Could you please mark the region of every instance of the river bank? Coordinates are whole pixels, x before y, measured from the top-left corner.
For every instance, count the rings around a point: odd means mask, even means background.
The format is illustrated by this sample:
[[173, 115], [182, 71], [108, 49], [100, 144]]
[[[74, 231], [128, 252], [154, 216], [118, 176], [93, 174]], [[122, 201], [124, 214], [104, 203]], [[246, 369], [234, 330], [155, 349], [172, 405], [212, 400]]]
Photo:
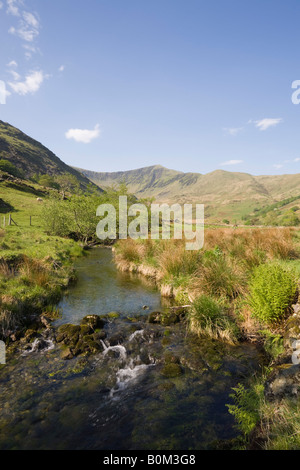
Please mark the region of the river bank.
[[[298, 438], [298, 398], [300, 391], [298, 355], [300, 323], [298, 298], [299, 294], [299, 247], [297, 233], [288, 230], [273, 229], [252, 231], [232, 230], [206, 231], [206, 252], [199, 257], [197, 253], [190, 257], [180, 248], [180, 242], [159, 245], [154, 242], [135, 242], [135, 250], [133, 241], [119, 243], [116, 247], [116, 261], [120, 269], [139, 272], [154, 279], [164, 295], [170, 296], [195, 305], [195, 299], [208, 295], [227, 308], [227, 315], [233, 319], [242, 334], [242, 340], [259, 346], [264, 350], [267, 360], [260, 374], [256, 374], [246, 388], [242, 383], [234, 389], [231, 396], [235, 403], [229, 408], [243, 437], [240, 448], [249, 449], [299, 449], [300, 445]], [[248, 283], [257, 271], [255, 266], [266, 266], [265, 272], [274, 265], [274, 271], [283, 269], [294, 273], [294, 286], [285, 315], [281, 321], [268, 324], [253, 316], [249, 307], [249, 298]], [[270, 277], [263, 281], [264, 286], [260, 293], [262, 302], [270, 287], [274, 288], [276, 281]], [[220, 332], [210, 328], [200, 328], [200, 337], [208, 335], [221, 338]], [[273, 291], [274, 300], [283, 288], [283, 281]], [[272, 295], [268, 302], [272, 305]]]
[[[238, 318], [243, 334], [238, 342], [222, 341], [219, 332], [216, 336], [191, 332], [186, 309], [177, 311], [171, 307], [195, 302], [195, 287], [191, 282], [191, 276], [174, 252], [164, 259], [172, 270], [172, 275], [165, 270], [166, 263], [160, 268], [143, 255], [143, 263], [126, 259], [122, 265], [115, 256], [115, 250], [96, 248], [77, 258], [76, 267], [77, 279], [52, 312], [43, 309], [43, 315], [37, 315], [38, 323], [26, 326], [21, 337], [10, 338], [7, 366], [0, 366], [0, 378], [4, 385], [0, 399], [3, 410], [0, 421], [0, 445], [4, 448], [26, 448], [157, 449], [270, 448], [274, 445], [290, 448], [292, 439], [282, 431], [282, 422], [287, 418], [279, 413], [285, 408], [294, 411], [299, 385], [295, 368], [291, 370], [291, 341], [287, 338], [294, 338], [299, 326], [295, 320], [282, 345], [283, 329], [268, 335], [246, 324], [245, 316]], [[230, 302], [222, 297], [221, 304], [230, 315], [236, 314], [242, 305], [234, 295]], [[272, 429], [276, 429], [276, 418], [283, 416], [280, 429], [270, 443], [270, 415], [272, 418]], [[222, 257], [215, 247], [210, 259], [214, 269]], [[223, 283], [213, 285], [230, 294], [238, 291]], [[190, 268], [201, 259], [194, 255], [187, 259]], [[129, 256], [140, 256], [139, 247]], [[221, 273], [217, 269], [214, 273], [215, 279]], [[52, 437], [48, 443], [46, 438], [50, 433]]]
[[[168, 323], [155, 321], [152, 308], [161, 297], [159, 292], [142, 280], [141, 276], [118, 273], [113, 262], [111, 251], [98, 249], [78, 261], [83, 268], [78, 270], [79, 281], [71, 287], [63, 305], [60, 318], [40, 332], [40, 336], [27, 343], [19, 342], [12, 355], [8, 355], [7, 364], [0, 369], [1, 386], [0, 399], [1, 408], [0, 429], [0, 448], [35, 449], [206, 449], [235, 447], [239, 435], [226, 405], [232, 402], [229, 396], [232, 389], [241, 380], [246, 382], [256, 370], [260, 370], [262, 357], [257, 348], [251, 345], [230, 346], [208, 338], [200, 342], [196, 336], [188, 333], [183, 315], [179, 320]], [[131, 314], [124, 312], [104, 313], [97, 310], [96, 314], [102, 323], [90, 324], [82, 318], [90, 311], [84, 310], [77, 294], [85, 291], [84, 283], [89, 284], [90, 270], [102, 270], [107, 263], [107, 257], [111, 258], [105, 274], [107, 285], [113, 283], [120, 293], [126, 284], [141, 302], [131, 306]], [[63, 344], [65, 338], [59, 330], [69, 323], [80, 329], [84, 327], [85, 335], [97, 335], [98, 345], [95, 351], [84, 351], [67, 359], [62, 353], [71, 345]], [[95, 301], [109, 308], [115, 300], [110, 297], [97, 299], [100, 282], [95, 282]], [[156, 304], [156, 311], [170, 311], [169, 306]], [[150, 300], [146, 310], [145, 297]], [[73, 319], [69, 314], [73, 310]]]

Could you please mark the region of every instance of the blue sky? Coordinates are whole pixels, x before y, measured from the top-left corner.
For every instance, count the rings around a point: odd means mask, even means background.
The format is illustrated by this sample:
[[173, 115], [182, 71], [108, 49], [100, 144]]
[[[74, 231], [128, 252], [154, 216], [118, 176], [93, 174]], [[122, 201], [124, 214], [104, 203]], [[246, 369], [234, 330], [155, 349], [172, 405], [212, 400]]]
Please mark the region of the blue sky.
[[0, 0], [0, 80], [6, 84], [6, 104], [0, 104], [0, 119], [10, 123], [44, 144], [67, 164], [96, 171], [118, 171], [158, 164], [181, 171], [207, 173], [217, 169], [263, 174], [300, 173], [300, 106], [292, 103], [292, 83], [300, 78], [300, 1], [294, 0], [88, 0], [84, 2], [76, 0]]

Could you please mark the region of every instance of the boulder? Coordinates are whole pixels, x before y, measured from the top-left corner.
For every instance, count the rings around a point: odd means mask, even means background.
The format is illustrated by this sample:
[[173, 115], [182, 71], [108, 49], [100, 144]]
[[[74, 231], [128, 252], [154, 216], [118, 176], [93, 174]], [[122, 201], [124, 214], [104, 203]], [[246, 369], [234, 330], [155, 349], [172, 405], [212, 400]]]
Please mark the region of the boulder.
[[272, 401], [276, 400], [280, 400], [283, 398], [299, 398], [300, 394], [300, 365], [283, 364], [275, 368], [272, 373], [265, 385], [265, 395], [267, 399]]
[[81, 320], [80, 325], [86, 325], [93, 329], [94, 330], [103, 328], [104, 324], [105, 324], [104, 319], [97, 315], [87, 315]]

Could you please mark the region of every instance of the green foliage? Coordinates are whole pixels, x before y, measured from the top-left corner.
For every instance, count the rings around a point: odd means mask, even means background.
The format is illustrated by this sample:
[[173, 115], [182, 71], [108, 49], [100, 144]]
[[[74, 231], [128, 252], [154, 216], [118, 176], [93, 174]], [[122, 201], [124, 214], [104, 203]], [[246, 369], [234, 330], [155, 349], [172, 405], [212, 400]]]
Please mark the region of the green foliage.
[[261, 321], [267, 324], [279, 323], [284, 317], [294, 298], [296, 292], [297, 286], [294, 276], [291, 272], [278, 264], [263, 264], [255, 268], [251, 279], [249, 283], [249, 304], [252, 309], [253, 315]]
[[[73, 194], [67, 199], [60, 199], [56, 196], [45, 203], [42, 213], [42, 217], [45, 229], [48, 234], [64, 237], [70, 237], [80, 241], [85, 244], [100, 241], [97, 237], [96, 232], [97, 225], [100, 219], [96, 215], [97, 207], [102, 204], [111, 204], [116, 209], [117, 223], [118, 230], [118, 220], [119, 196], [124, 195], [125, 188], [123, 186], [118, 189], [111, 189], [104, 193], [99, 194], [97, 191], [90, 190], [89, 192]], [[136, 202], [135, 198], [128, 196], [128, 203]], [[72, 184], [72, 180], [68, 180], [65, 185]]]
[[4, 159], [0, 159], [0, 170], [8, 173], [13, 176], [18, 178], [22, 178], [24, 177], [24, 173], [9, 161]]
[[260, 419], [260, 405], [263, 399], [264, 393], [264, 387], [263, 383], [257, 382], [250, 389], [245, 389], [244, 384], [238, 384], [238, 386], [233, 389], [234, 393], [229, 396], [234, 400], [234, 404], [225, 405], [228, 407], [229, 413], [233, 415], [237, 424], [236, 426], [244, 435], [246, 439], [250, 434], [258, 423]]
[[271, 358], [275, 359], [281, 354], [284, 352], [283, 338], [281, 335], [272, 333], [272, 332], [266, 329], [267, 330], [261, 330], [259, 333], [263, 336], [264, 340], [264, 347], [265, 351], [269, 354]]
[[286, 226], [297, 226], [300, 224], [300, 220], [293, 210], [291, 210], [287, 212], [280, 220], [281, 225]]
[[46, 175], [35, 176], [34, 179], [36, 182], [42, 186], [50, 188], [59, 189], [59, 185], [55, 180], [55, 178], [49, 175], [45, 174]]

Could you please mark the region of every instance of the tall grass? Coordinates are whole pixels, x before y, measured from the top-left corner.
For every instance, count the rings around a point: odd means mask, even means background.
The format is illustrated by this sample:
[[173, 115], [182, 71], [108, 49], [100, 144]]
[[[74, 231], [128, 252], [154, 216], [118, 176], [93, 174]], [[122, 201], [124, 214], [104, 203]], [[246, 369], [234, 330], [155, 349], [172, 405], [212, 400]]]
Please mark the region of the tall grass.
[[193, 288], [198, 291], [216, 297], [223, 297], [233, 299], [239, 295], [245, 293], [247, 280], [247, 276], [245, 271], [239, 263], [233, 258], [226, 257], [222, 254], [211, 252], [206, 252], [203, 257], [201, 265], [197, 269], [193, 282]]
[[296, 229], [288, 228], [244, 229], [210, 229], [205, 231], [205, 249], [212, 249], [217, 246], [224, 252], [236, 258], [243, 260], [251, 265], [259, 263], [265, 259], [292, 259], [299, 256], [293, 238]]
[[0, 260], [0, 278], [9, 279], [15, 276], [15, 272], [14, 268], [9, 265], [4, 259]]
[[150, 264], [156, 266], [160, 270], [165, 281], [176, 284], [176, 280], [181, 278], [190, 279], [190, 290], [194, 291], [194, 296], [205, 294], [216, 297], [224, 297], [233, 299], [246, 293], [249, 276], [255, 267], [269, 260], [280, 259], [294, 259], [299, 256], [294, 239], [294, 232], [291, 228], [242, 229], [219, 228], [205, 230], [205, 237], [204, 248], [199, 251], [185, 251], [185, 240], [134, 240], [130, 239], [119, 241], [116, 248], [119, 259], [138, 264]]
[[205, 295], [197, 297], [193, 303], [192, 307], [188, 315], [189, 325], [189, 330], [193, 333], [197, 334], [199, 337], [205, 335], [215, 339], [219, 339], [234, 344], [238, 341], [239, 331], [236, 325], [230, 318], [228, 314], [220, 303], [213, 299]]
[[44, 263], [40, 260], [25, 257], [19, 269], [19, 275], [23, 283], [32, 285], [36, 285], [42, 287], [48, 287], [50, 283], [52, 277], [49, 269], [46, 263]]

